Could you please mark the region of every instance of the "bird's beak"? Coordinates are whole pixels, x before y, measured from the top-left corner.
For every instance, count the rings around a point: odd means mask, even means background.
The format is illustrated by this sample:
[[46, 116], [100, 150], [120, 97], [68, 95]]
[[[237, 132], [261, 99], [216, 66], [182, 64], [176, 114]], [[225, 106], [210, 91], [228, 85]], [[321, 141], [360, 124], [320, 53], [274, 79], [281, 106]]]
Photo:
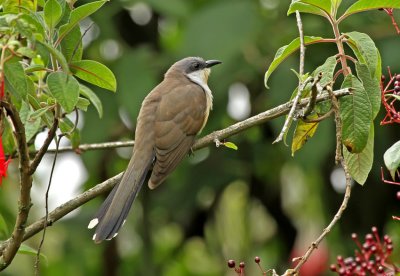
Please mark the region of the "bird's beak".
[[206, 67], [209, 68], [215, 65], [223, 63], [221, 61], [217, 60], [207, 60], [206, 63]]

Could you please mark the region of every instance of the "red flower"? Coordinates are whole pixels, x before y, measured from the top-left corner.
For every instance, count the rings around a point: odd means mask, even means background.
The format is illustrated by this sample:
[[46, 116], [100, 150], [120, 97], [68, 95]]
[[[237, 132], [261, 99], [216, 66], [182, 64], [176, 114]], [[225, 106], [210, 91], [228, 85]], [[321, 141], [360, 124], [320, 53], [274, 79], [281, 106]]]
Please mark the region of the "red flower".
[[4, 177], [8, 176], [6, 174], [8, 166], [11, 160], [11, 159], [6, 160], [3, 147], [2, 138], [0, 135], [0, 187], [2, 184], [3, 177]]

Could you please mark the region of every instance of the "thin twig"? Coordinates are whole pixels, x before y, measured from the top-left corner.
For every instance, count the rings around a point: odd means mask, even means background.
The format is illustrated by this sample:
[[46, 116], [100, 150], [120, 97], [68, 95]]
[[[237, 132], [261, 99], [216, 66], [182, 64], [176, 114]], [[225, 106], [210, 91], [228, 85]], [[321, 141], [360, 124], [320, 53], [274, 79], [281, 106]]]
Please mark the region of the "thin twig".
[[320, 243], [331, 230], [340, 219], [344, 211], [347, 207], [348, 202], [350, 198], [351, 192], [351, 186], [352, 180], [346, 163], [342, 156], [342, 142], [341, 140], [342, 124], [339, 112], [339, 107], [338, 102], [336, 98], [329, 85], [326, 87], [332, 99], [332, 106], [335, 114], [336, 134], [337, 141], [336, 142], [336, 153], [335, 160], [340, 162], [345, 174], [346, 182], [346, 188], [344, 197], [342, 202], [337, 212], [327, 227], [323, 231], [319, 237], [313, 242], [311, 244], [308, 249], [304, 255], [298, 258], [294, 258], [294, 261], [299, 261], [296, 266], [289, 275], [298, 275], [299, 271], [301, 267], [308, 259], [314, 250], [317, 249]]
[[31, 174], [31, 175], [35, 172], [43, 157], [46, 153], [50, 144], [54, 137], [57, 129], [58, 127], [58, 120], [59, 119], [55, 118], [52, 126], [48, 132], [48, 134], [42, 146], [36, 154], [33, 161], [32, 162], [29, 169], [29, 174]]
[[283, 138], [289, 129], [294, 116], [294, 113], [297, 107], [297, 104], [307, 83], [307, 80], [303, 82], [302, 80], [304, 73], [304, 67], [305, 49], [304, 36], [302, 23], [301, 18], [299, 11], [296, 11], [297, 26], [298, 26], [300, 42], [300, 50], [299, 73], [299, 83], [297, 93], [295, 97], [294, 97], [292, 109], [290, 110], [289, 114], [286, 119], [283, 127], [280, 133], [277, 138], [272, 142], [275, 143], [282, 141]]
[[29, 173], [29, 163], [30, 163], [28, 147], [26, 142], [25, 129], [23, 124], [18, 114], [18, 112], [13, 105], [2, 101], [0, 105], [5, 108], [14, 128], [14, 135], [16, 139], [19, 156], [20, 193], [18, 203], [18, 213], [15, 224], [14, 229], [10, 238], [0, 246], [0, 271], [5, 269], [12, 261], [22, 242], [25, 231], [25, 227], [31, 206], [30, 192], [32, 185], [32, 177]]
[[[44, 217], [33, 223], [26, 228], [25, 234], [23, 240], [27, 240], [44, 228], [44, 223], [49, 226], [72, 211], [78, 208], [87, 202], [98, 196], [111, 190], [115, 184], [119, 182], [123, 174], [121, 173], [99, 184], [58, 207], [48, 214], [48, 220]], [[197, 150], [214, 143], [215, 138], [222, 140], [233, 135], [243, 131], [253, 126], [258, 125], [274, 118], [287, 114], [292, 106], [292, 102], [291, 101], [259, 114], [221, 130], [216, 131], [196, 141], [192, 149]], [[103, 148], [100, 143], [96, 145], [96, 149], [102, 148], [105, 149], [113, 148], [116, 144], [118, 147], [125, 146], [133, 146], [133, 140], [128, 142], [114, 143], [105, 143]], [[349, 89], [342, 89], [334, 92], [337, 97], [345, 96], [350, 94]], [[327, 92], [317, 96], [317, 102], [328, 100], [330, 96]], [[302, 99], [299, 104], [299, 107], [305, 107], [308, 103], [309, 99]], [[7, 242], [0, 243], [0, 251], [8, 241]]]
[[[314, 109], [316, 102], [316, 98], [318, 94], [319, 90], [322, 90], [321, 85], [319, 83], [322, 77], [322, 73], [320, 72], [314, 80], [311, 87], [311, 94], [309, 103], [305, 109], [303, 117], [304, 118], [311, 114], [311, 113]], [[321, 89], [319, 89], [320, 87]]]

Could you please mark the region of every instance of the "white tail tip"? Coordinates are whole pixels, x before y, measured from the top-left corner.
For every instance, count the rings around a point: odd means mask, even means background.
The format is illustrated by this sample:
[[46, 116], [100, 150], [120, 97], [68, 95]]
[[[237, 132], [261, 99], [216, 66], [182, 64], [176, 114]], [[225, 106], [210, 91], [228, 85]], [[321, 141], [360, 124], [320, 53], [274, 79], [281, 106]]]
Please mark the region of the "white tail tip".
[[94, 219], [92, 219], [89, 224], [88, 227], [88, 229], [92, 229], [93, 228], [98, 224], [99, 220], [96, 218]]

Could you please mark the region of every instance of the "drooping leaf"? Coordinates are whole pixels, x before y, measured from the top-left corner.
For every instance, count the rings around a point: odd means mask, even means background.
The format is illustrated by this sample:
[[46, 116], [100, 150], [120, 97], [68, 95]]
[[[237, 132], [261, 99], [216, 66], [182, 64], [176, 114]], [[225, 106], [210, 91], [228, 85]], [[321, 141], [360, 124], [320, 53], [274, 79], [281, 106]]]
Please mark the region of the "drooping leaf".
[[[272, 73], [278, 66], [281, 63], [289, 56], [298, 49], [300, 48], [300, 38], [296, 38], [290, 43], [278, 49], [278, 50], [275, 55], [274, 59], [270, 65], [265, 75], [264, 79], [264, 83], [267, 88], [269, 88], [267, 84], [269, 78]], [[306, 36], [305, 35], [304, 40], [305, 45], [308, 45], [314, 43], [324, 38], [320, 37]]]
[[[309, 123], [302, 120], [298, 120], [296, 128], [293, 135], [292, 146], [291, 145], [292, 156], [294, 156], [294, 154], [297, 150], [301, 149], [308, 140], [310, 138], [314, 135], [316, 131], [318, 126], [318, 122], [313, 122]], [[308, 116], [308, 119], [317, 119], [319, 115], [315, 114], [311, 114], [313, 115]]]
[[331, 0], [299, 0], [295, 1], [292, 1], [292, 2], [289, 8], [288, 14], [294, 13], [298, 9], [300, 13], [301, 12], [311, 13], [324, 16], [331, 14]]
[[85, 98], [81, 97], [80, 98], [79, 96], [78, 101], [76, 105], [77, 108], [84, 111], [87, 111], [88, 106], [90, 105], [90, 101]]
[[350, 74], [351, 75], [346, 76], [342, 84], [342, 88], [352, 88], [353, 95], [346, 96], [339, 99], [340, 107], [340, 114], [342, 121], [342, 139], [343, 143], [350, 153], [359, 153], [363, 150], [367, 143], [369, 133], [372, 120], [372, 108], [367, 94], [362, 84], [355, 76]]
[[60, 120], [59, 125], [60, 129], [62, 133], [66, 134], [67, 138], [69, 138], [72, 146], [73, 148], [77, 148], [79, 146], [80, 142], [80, 131], [68, 117], [65, 117]]
[[19, 99], [25, 99], [28, 93], [28, 88], [25, 73], [21, 63], [20, 63], [18, 58], [12, 58], [4, 64], [4, 71], [6, 82], [6, 90], [13, 94], [13, 95]]
[[364, 88], [366, 92], [366, 94], [370, 102], [372, 110], [372, 119], [374, 119], [377, 115], [380, 109], [381, 105], [381, 95], [380, 84], [378, 80], [376, 78], [372, 77], [369, 69], [367, 65], [358, 62], [357, 64], [356, 62], [356, 67], [357, 75], [362, 82]]
[[374, 154], [373, 155], [374, 147], [374, 127], [371, 122], [370, 129], [368, 139], [365, 148], [359, 153], [351, 153], [343, 146], [343, 154], [351, 176], [356, 182], [362, 185], [364, 184], [370, 172], [372, 167]]
[[[36, 256], [38, 251], [25, 244], [21, 244], [17, 252], [18, 254], [22, 254]], [[46, 265], [48, 262], [47, 256], [42, 253], [40, 253], [40, 257], [45, 261]]]
[[49, 74], [47, 78], [47, 84], [51, 93], [57, 101], [64, 109], [68, 113], [72, 111], [75, 107], [77, 103], [79, 95], [79, 83], [74, 77], [67, 74], [63, 72], [54, 72]]
[[57, 49], [45, 42], [40, 42], [37, 44], [41, 45], [56, 58], [60, 65], [62, 69], [65, 73], [69, 73], [69, 69], [68, 64], [63, 54]]
[[59, 4], [57, 0], [49, 0], [45, 3], [44, 10], [44, 18], [47, 25], [49, 29], [53, 29], [58, 23], [61, 18], [62, 14], [62, 8], [60, 4]]
[[400, 165], [400, 141], [398, 141], [389, 148], [384, 154], [383, 159], [384, 157], [384, 162], [386, 167], [389, 171], [393, 180], [395, 179], [395, 174]]
[[93, 104], [96, 109], [98, 113], [100, 118], [102, 118], [103, 113], [103, 109], [102, 104], [99, 98], [98, 97], [92, 90], [85, 86], [81, 84], [80, 85], [80, 94], [85, 97]]
[[116, 79], [114, 75], [111, 70], [104, 65], [96, 61], [90, 60], [82, 60], [80, 61], [72, 62], [70, 65], [71, 71], [79, 78], [97, 86], [107, 89], [114, 92], [116, 91]]
[[341, 20], [352, 14], [369, 10], [377, 10], [380, 8], [394, 8], [399, 9], [400, 7], [400, 0], [359, 0], [349, 7], [341, 17]]
[[25, 132], [26, 140], [29, 141], [37, 134], [39, 130], [41, 125], [41, 121], [40, 118], [35, 119], [31, 119], [30, 117], [33, 112], [30, 106], [24, 101], [22, 101], [21, 107], [20, 112], [19, 110], [21, 120], [25, 127]]
[[68, 62], [75, 61], [80, 61], [82, 58], [83, 51], [82, 40], [82, 35], [79, 26], [75, 26], [64, 38], [61, 42], [61, 51], [64, 55], [66, 59]]
[[238, 150], [238, 149], [237, 145], [232, 142], [225, 142], [222, 144], [226, 147], [234, 150]]
[[334, 56], [330, 56], [332, 57], [328, 57], [324, 63], [316, 68], [312, 74], [312, 76], [316, 77], [319, 73], [323, 73], [320, 81], [321, 86], [323, 87], [330, 82], [333, 81], [333, 77], [335, 69], [337, 65], [336, 57]]
[[[353, 31], [355, 32], [344, 33], [349, 39], [347, 43], [350, 45], [354, 52], [360, 62], [366, 64], [370, 70], [372, 76], [375, 76], [375, 73], [378, 66], [379, 56], [378, 58], [379, 53], [376, 46], [374, 42], [367, 34]], [[357, 51], [353, 48], [356, 47]]]
[[71, 11], [70, 16], [69, 22], [66, 24], [60, 27], [59, 34], [59, 36], [56, 44], [59, 44], [64, 38], [80, 21], [89, 16], [95, 12], [108, 1], [96, 1], [94, 2], [93, 2], [82, 5]]
[[41, 108], [30, 113], [28, 117], [28, 120], [35, 120], [39, 118], [43, 115], [49, 110], [53, 107], [49, 106], [46, 106], [46, 107]]
[[36, 56], [36, 52], [28, 47], [21, 47], [19, 48], [18, 48], [16, 52], [21, 55], [29, 58], [34, 58]]

